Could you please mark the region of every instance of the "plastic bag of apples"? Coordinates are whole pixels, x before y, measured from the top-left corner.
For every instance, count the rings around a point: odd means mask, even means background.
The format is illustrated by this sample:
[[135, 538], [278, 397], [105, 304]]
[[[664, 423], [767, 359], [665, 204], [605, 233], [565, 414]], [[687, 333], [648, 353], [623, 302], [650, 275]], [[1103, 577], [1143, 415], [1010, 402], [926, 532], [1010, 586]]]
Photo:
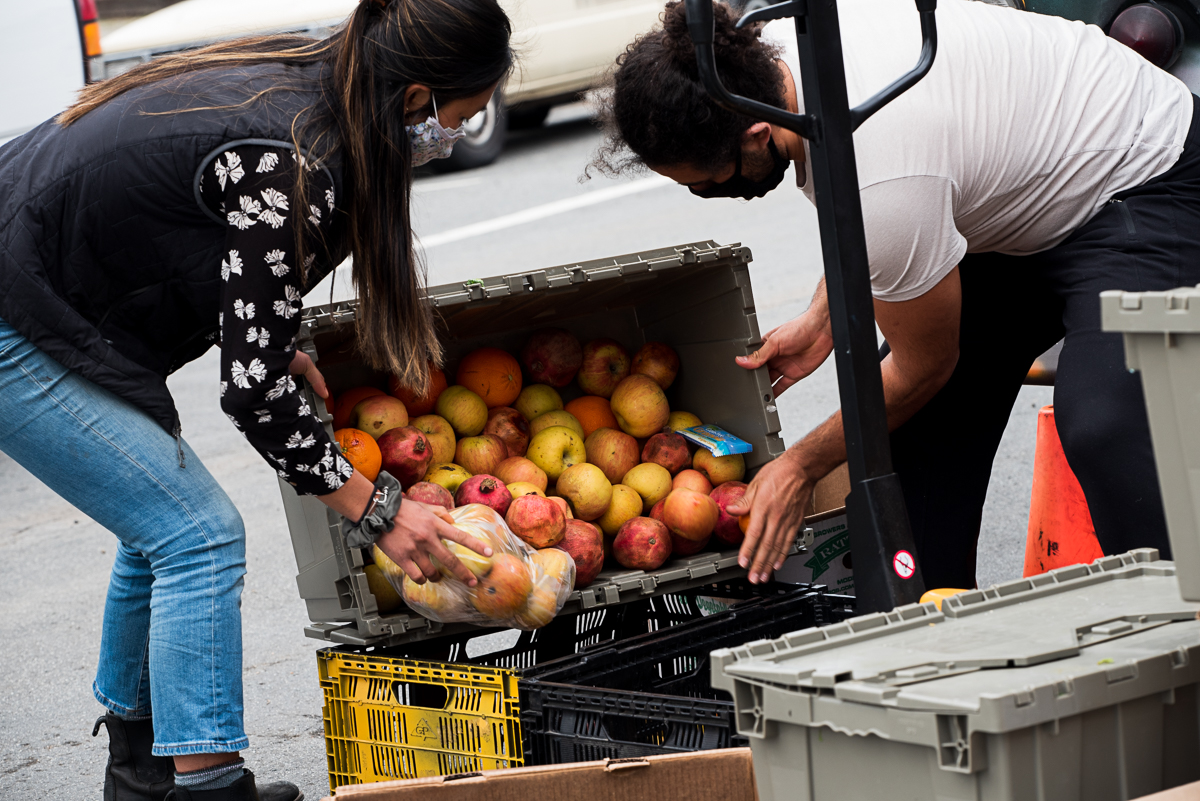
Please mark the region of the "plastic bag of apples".
[[548, 624], [561, 609], [572, 589], [577, 568], [570, 554], [558, 548], [535, 550], [511, 532], [502, 516], [486, 505], [474, 503], [455, 508], [447, 513], [456, 527], [489, 544], [494, 552], [491, 557], [482, 556], [454, 542], [442, 541], [479, 580], [475, 587], [469, 587], [456, 578], [443, 565], [438, 565], [443, 580], [416, 584], [375, 545], [372, 549], [374, 561], [409, 607], [426, 618], [444, 623], [457, 622], [531, 630]]

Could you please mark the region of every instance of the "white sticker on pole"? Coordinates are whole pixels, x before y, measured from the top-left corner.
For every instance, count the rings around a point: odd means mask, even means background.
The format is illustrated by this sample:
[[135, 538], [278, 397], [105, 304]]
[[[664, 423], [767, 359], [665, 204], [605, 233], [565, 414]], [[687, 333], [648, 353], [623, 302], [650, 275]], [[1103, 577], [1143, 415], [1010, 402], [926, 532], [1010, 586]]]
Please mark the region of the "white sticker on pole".
[[893, 568], [897, 575], [903, 579], [909, 579], [915, 574], [915, 561], [913, 556], [906, 550], [900, 550], [895, 555], [893, 561]]

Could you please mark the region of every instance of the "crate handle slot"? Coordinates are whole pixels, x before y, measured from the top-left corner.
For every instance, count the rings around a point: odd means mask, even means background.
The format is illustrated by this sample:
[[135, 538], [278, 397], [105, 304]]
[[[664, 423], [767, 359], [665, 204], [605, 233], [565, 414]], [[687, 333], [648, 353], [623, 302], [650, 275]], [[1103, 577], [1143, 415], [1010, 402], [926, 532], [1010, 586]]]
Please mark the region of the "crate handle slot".
[[446, 710], [449, 700], [449, 691], [445, 686], [413, 682], [399, 681], [393, 681], [391, 686], [392, 694], [397, 703], [408, 706], [420, 707], [440, 711]]
[[645, 758], [632, 757], [634, 758], [608, 759], [605, 760], [605, 772], [611, 772], [633, 768], [649, 767], [650, 763]]

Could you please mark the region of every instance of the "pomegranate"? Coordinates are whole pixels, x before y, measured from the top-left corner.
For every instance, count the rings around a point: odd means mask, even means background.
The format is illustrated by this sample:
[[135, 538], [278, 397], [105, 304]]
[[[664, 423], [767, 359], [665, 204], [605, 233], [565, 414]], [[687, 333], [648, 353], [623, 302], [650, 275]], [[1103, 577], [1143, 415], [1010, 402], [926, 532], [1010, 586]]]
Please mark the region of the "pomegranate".
[[637, 517], [625, 523], [619, 531], [612, 544], [614, 559], [623, 566], [631, 569], [653, 570], [661, 566], [671, 554], [672, 545], [669, 531], [662, 523], [647, 517]]
[[589, 585], [602, 570], [605, 556], [604, 549], [604, 538], [600, 530], [593, 524], [579, 520], [568, 520], [566, 524], [566, 533], [558, 547], [565, 551], [573, 558], [576, 568], [574, 588], [578, 589]]
[[454, 498], [446, 488], [431, 482], [419, 481], [407, 490], [405, 494], [408, 499], [428, 504], [442, 506], [449, 511], [455, 508]]
[[484, 433], [496, 436], [506, 445], [507, 458], [516, 457], [523, 457], [527, 448], [531, 436], [529, 423], [519, 411], [510, 407], [500, 406], [489, 410], [487, 423], [485, 424]]
[[388, 472], [406, 489], [422, 481], [431, 464], [433, 449], [425, 434], [413, 426], [403, 426], [390, 429], [381, 434], [377, 443], [381, 453], [381, 470]]
[[565, 387], [574, 378], [582, 363], [583, 353], [579, 340], [570, 332], [557, 328], [546, 328], [534, 333], [524, 347], [521, 354], [521, 361], [530, 378], [532, 383], [542, 383], [558, 388]]
[[478, 503], [489, 507], [502, 516], [507, 512], [512, 501], [512, 495], [501, 480], [489, 475], [483, 474], [473, 476], [465, 481], [459, 486], [455, 498], [457, 506], [462, 506], [473, 503]]
[[655, 434], [649, 438], [641, 453], [641, 461], [659, 464], [668, 470], [673, 476], [678, 473], [692, 461], [687, 441], [680, 435], [673, 432]]
[[735, 546], [739, 546], [744, 539], [744, 534], [739, 522], [739, 518], [731, 515], [726, 511], [727, 507], [742, 499], [747, 489], [748, 484], [738, 481], [728, 481], [718, 486], [710, 493], [710, 497], [716, 502], [719, 512], [718, 518], [714, 531], [714, 536], [723, 543]]
[[558, 544], [564, 538], [566, 527], [566, 517], [555, 500], [535, 495], [525, 495], [518, 497], [512, 501], [505, 516], [505, 521], [514, 534], [534, 548], [547, 548]]

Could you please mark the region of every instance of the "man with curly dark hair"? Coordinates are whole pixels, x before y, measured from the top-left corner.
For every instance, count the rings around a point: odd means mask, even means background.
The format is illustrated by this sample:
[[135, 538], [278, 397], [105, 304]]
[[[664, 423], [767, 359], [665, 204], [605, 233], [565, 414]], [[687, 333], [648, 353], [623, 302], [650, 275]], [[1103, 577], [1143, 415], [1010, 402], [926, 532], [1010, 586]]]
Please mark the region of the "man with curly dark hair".
[[[1100, 330], [1098, 293], [1105, 289], [1160, 290], [1200, 282], [1200, 131], [1193, 127], [1195, 98], [1184, 84], [1091, 25], [965, 0], [942, 0], [937, 12], [940, 47], [930, 74], [855, 132], [857, 163], [877, 322], [886, 340], [881, 364], [893, 450], [925, 579], [930, 587], [974, 587], [976, 546], [991, 465], [1023, 378], [1034, 358], [1065, 336], [1055, 391], [1057, 423], [1066, 455], [1085, 492], [1100, 543], [1107, 554], [1149, 545], [1170, 554], [1139, 379], [1125, 369], [1121, 338]], [[759, 198], [781, 184], [790, 166], [796, 167], [796, 185], [813, 199], [805, 141], [795, 133], [718, 108], [700, 85], [682, 3], [670, 2], [661, 28], [640, 37], [619, 57], [604, 111], [608, 137], [593, 163], [602, 173], [649, 167], [703, 197]], [[800, 525], [815, 482], [847, 458], [840, 414], [834, 415], [758, 473], [735, 513], [752, 515], [740, 558], [754, 581], [765, 581], [780, 565]], [[841, 0], [839, 7], [849, 99], [857, 105], [912, 67], [922, 40], [912, 4], [895, 0]], [[796, 112], [804, 110], [791, 20], [738, 31], [731, 11], [716, 4], [715, 50], [718, 73], [729, 91]], [[737, 360], [746, 370], [767, 366], [777, 396], [816, 369], [833, 350], [824, 281], [805, 314], [767, 333], [760, 351]]]

